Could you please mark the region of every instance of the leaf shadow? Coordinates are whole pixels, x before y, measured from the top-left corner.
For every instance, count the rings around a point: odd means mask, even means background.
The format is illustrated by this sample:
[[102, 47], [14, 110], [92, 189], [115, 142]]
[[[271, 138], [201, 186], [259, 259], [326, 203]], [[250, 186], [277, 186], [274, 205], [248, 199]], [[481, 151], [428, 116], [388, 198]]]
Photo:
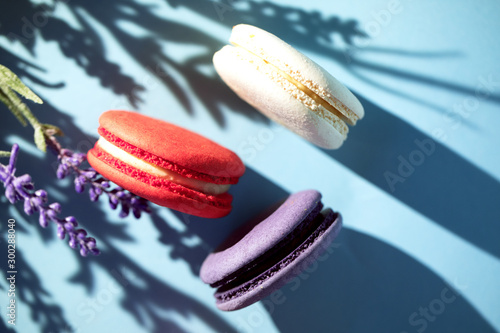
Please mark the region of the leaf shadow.
[[[454, 93], [475, 96], [476, 92], [476, 87], [469, 87], [453, 82], [431, 77], [406, 69], [402, 69], [369, 60], [366, 54], [375, 53], [403, 57], [421, 58], [430, 60], [443, 59], [449, 59], [465, 56], [459, 52], [452, 50], [437, 50], [433, 51], [409, 50], [372, 46], [370, 44], [370, 37], [360, 26], [360, 22], [349, 18], [345, 19], [337, 16], [327, 16], [316, 10], [307, 11], [301, 8], [279, 4], [268, 1], [234, 1], [226, 3], [222, 1], [214, 1], [200, 4], [195, 0], [166, 0], [173, 8], [184, 7], [215, 22], [230, 27], [240, 23], [252, 24], [271, 32], [301, 50], [320, 55], [334, 61], [354, 75], [361, 75], [365, 79], [367, 73], [378, 73], [396, 80], [415, 83]], [[395, 96], [422, 104], [442, 114], [449, 111], [432, 102], [403, 92], [377, 82], [366, 81], [374, 86]], [[495, 103], [500, 103], [500, 95], [490, 94], [487, 99]], [[336, 42], [335, 35], [343, 42]]]

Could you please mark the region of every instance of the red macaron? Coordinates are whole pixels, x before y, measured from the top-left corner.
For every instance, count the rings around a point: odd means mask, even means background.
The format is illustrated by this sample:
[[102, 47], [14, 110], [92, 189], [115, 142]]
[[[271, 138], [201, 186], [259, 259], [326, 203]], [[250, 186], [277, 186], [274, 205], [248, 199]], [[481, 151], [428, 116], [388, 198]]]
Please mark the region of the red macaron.
[[232, 196], [227, 191], [231, 184], [236, 184], [245, 171], [245, 167], [241, 160], [235, 153], [200, 135], [172, 124], [133, 112], [125, 111], [107, 111], [100, 116], [98, 131], [101, 137], [87, 154], [89, 163], [96, 171], [123, 188], [154, 203], [189, 214], [209, 218], [223, 217], [231, 211]]

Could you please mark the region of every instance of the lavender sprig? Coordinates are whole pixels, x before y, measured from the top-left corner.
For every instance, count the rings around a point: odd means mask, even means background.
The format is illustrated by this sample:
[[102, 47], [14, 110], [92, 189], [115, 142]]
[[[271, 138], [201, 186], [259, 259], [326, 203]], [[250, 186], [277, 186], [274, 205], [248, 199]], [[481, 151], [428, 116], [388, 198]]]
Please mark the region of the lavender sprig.
[[87, 184], [89, 185], [89, 196], [91, 201], [97, 201], [102, 194], [106, 194], [111, 208], [116, 209], [119, 205], [121, 208], [119, 215], [121, 218], [128, 216], [131, 210], [135, 218], [139, 218], [143, 212], [150, 213], [151, 211], [147, 200], [131, 193], [118, 186], [112, 189], [108, 180], [104, 178], [91, 167], [84, 169], [80, 169], [81, 164], [86, 161], [86, 155], [82, 153], [77, 153], [65, 148], [62, 148], [58, 141], [53, 136], [49, 136], [47, 142], [50, 149], [57, 155], [59, 163], [56, 174], [60, 180], [72, 174], [75, 176], [74, 181], [75, 191], [79, 193], [84, 192]]
[[64, 239], [68, 234], [70, 247], [75, 248], [79, 247], [81, 256], [86, 256], [90, 253], [97, 256], [100, 252], [96, 245], [96, 240], [91, 237], [87, 237], [87, 232], [82, 228], [77, 229], [78, 224], [74, 216], [69, 216], [62, 219], [57, 216], [61, 211], [61, 205], [56, 202], [47, 205], [48, 197], [46, 190], [35, 190], [33, 183], [31, 181], [31, 176], [27, 174], [17, 177], [14, 175], [16, 170], [15, 166], [19, 149], [19, 145], [15, 144], [12, 147], [9, 163], [7, 166], [0, 164], [0, 179], [3, 183], [5, 188], [5, 194], [9, 201], [13, 204], [18, 201], [24, 201], [24, 210], [27, 215], [31, 215], [38, 211], [39, 215], [39, 222], [42, 227], [47, 227], [50, 221], [54, 222], [57, 226], [57, 234], [60, 239]]
[[[44, 103], [41, 99], [25, 85], [21, 81], [16, 75], [7, 68], [0, 64], [0, 102], [2, 102], [7, 106], [23, 125], [30, 124], [34, 130], [34, 137], [36, 146], [45, 153], [47, 146], [57, 155], [59, 163], [57, 171], [57, 177], [62, 179], [71, 174], [75, 174], [75, 190], [80, 193], [84, 191], [87, 183], [89, 186], [89, 193], [91, 201], [97, 201], [100, 195], [104, 193], [108, 195], [110, 206], [115, 210], [120, 204], [121, 208], [120, 217], [128, 216], [131, 210], [135, 217], [139, 218], [142, 212], [150, 212], [147, 200], [137, 196], [119, 187], [111, 189], [108, 181], [100, 175], [92, 168], [84, 169], [80, 169], [80, 165], [86, 160], [86, 155], [81, 153], [75, 153], [68, 149], [63, 148], [53, 135], [62, 135], [62, 131], [56, 126], [49, 124], [42, 124], [31, 111], [28, 106], [21, 101], [15, 92], [37, 103]], [[0, 157], [8, 156], [8, 153], [0, 151]]]

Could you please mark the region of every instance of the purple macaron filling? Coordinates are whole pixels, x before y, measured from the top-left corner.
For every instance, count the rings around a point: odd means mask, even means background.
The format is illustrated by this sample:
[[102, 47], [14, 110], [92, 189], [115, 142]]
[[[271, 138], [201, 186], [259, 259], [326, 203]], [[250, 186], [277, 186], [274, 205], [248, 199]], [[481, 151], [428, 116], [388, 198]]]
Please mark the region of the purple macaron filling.
[[235, 298], [239, 297], [253, 290], [292, 263], [318, 239], [325, 233], [338, 217], [338, 213], [335, 213], [328, 209], [321, 212], [323, 204], [319, 201], [316, 206], [297, 227], [264, 255], [246, 265], [237, 271], [223, 279], [212, 284], [213, 287], [219, 287], [215, 295], [217, 303], [223, 303]]
[[226, 277], [209, 285], [216, 288], [223, 286], [228, 287], [240, 284], [241, 281], [248, 281], [268, 268], [269, 265], [276, 263], [276, 258], [283, 258], [283, 256], [278, 256], [278, 254], [282, 252], [288, 254], [301, 244], [306, 234], [310, 234], [315, 228], [314, 223], [313, 222], [320, 213], [323, 205], [320, 201], [316, 205], [302, 222], [278, 243], [264, 254], [254, 260]]

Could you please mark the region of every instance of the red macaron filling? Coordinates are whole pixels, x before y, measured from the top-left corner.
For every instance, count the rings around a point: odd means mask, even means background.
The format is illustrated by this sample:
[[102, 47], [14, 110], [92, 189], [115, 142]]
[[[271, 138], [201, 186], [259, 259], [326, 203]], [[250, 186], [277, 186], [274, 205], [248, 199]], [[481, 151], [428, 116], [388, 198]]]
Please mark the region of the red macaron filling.
[[187, 178], [191, 178], [215, 184], [237, 184], [239, 177], [231, 177], [215, 176], [189, 169], [180, 165], [167, 160], [128, 143], [117, 136], [111, 133], [101, 126], [98, 129], [98, 133], [105, 139], [117, 147], [138, 158], [159, 167], [169, 170]]
[[114, 169], [145, 184], [168, 191], [187, 198], [200, 202], [206, 203], [212, 206], [219, 207], [226, 207], [231, 205], [232, 200], [232, 196], [227, 193], [216, 195], [209, 195], [186, 187], [156, 176], [150, 174], [125, 163], [111, 155], [96, 145], [91, 151], [96, 158], [110, 166]]

